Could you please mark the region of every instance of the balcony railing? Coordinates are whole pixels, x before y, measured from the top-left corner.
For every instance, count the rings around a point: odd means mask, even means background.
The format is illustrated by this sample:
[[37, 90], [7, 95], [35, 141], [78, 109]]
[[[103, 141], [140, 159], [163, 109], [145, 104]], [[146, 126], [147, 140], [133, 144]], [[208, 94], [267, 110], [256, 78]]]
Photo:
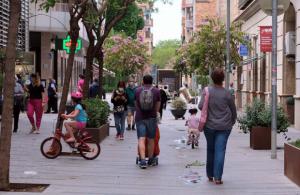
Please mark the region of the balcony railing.
[[254, 1], [255, 0], [239, 0], [239, 4], [237, 5], [239, 5], [239, 9], [242, 10], [244, 10], [250, 3]]
[[153, 19], [147, 19], [149, 20], [145, 20], [145, 26], [149, 26], [152, 27], [153, 25]]
[[193, 28], [193, 20], [186, 20], [186, 24], [185, 22], [186, 26], [185, 24], [186, 28]]

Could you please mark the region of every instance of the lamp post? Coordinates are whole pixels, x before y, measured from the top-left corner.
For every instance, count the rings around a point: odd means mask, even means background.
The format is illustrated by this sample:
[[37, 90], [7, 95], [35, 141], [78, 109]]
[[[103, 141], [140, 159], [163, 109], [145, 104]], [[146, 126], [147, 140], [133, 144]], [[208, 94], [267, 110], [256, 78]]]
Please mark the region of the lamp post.
[[271, 145], [271, 158], [276, 160], [277, 156], [277, 16], [283, 14], [288, 8], [290, 4], [290, 0], [260, 0], [259, 2], [262, 9], [267, 15], [272, 15], [272, 122], [271, 126], [272, 130]]
[[226, 35], [226, 63], [225, 74], [226, 72], [225, 79], [225, 88], [228, 89], [229, 89], [230, 75], [230, 21], [231, 23], [230, 18], [230, 0], [227, 0], [227, 19], [226, 26], [227, 30]]

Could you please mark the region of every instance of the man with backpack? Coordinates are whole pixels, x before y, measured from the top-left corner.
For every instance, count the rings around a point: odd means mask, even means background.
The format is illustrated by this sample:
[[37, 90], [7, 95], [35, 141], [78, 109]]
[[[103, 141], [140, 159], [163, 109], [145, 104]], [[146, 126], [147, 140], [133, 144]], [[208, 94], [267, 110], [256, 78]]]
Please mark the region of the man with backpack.
[[[155, 165], [154, 164], [153, 152], [154, 148], [154, 139], [156, 134], [157, 122], [157, 117], [159, 113], [160, 103], [160, 90], [152, 86], [153, 80], [152, 76], [146, 74], [143, 78], [143, 85], [137, 89], [135, 93], [136, 115], [135, 119], [136, 123], [138, 140], [138, 147], [140, 158], [140, 162], [139, 166], [143, 169], [147, 168], [147, 163], [145, 159], [146, 157], [146, 147], [147, 147], [147, 157], [149, 158], [148, 163], [149, 166]], [[147, 138], [147, 146], [145, 144]]]

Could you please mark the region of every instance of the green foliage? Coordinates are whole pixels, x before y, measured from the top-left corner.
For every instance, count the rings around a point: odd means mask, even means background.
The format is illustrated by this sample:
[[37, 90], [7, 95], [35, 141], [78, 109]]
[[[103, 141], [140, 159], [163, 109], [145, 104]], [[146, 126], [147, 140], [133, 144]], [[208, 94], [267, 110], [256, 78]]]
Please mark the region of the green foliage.
[[[125, 15], [113, 28], [116, 32], [125, 32], [126, 36], [129, 36], [136, 39], [137, 31], [143, 29], [144, 27], [144, 18], [140, 15], [142, 14], [142, 10], [140, 10], [135, 2], [133, 2], [128, 6], [127, 11]], [[116, 0], [115, 0], [109, 0], [108, 8], [107, 11], [106, 16], [106, 20], [109, 21], [113, 19], [116, 15], [119, 10], [123, 8], [121, 7], [122, 1]]]
[[93, 98], [84, 100], [83, 103], [86, 107], [86, 111], [88, 116], [88, 122], [87, 126], [89, 127], [98, 128], [103, 125], [108, 123], [108, 119], [110, 111], [110, 108], [107, 102], [102, 100], [101, 99], [97, 97], [98, 98]]
[[125, 38], [119, 35], [115, 35], [106, 40], [104, 47], [104, 54], [105, 52], [104, 60], [104, 64], [106, 68], [114, 72], [121, 78], [123, 78], [135, 73], [139, 72], [145, 65], [149, 63], [149, 57], [147, 53], [147, 48], [144, 44], [137, 40], [135, 40], [130, 37]]
[[[202, 27], [200, 31], [195, 34], [187, 45], [184, 45], [182, 49], [178, 50], [176, 64], [176, 69], [185, 73], [195, 72], [199, 75], [207, 75], [209, 67], [213, 68], [216, 67], [221, 67], [225, 65], [226, 53], [226, 25], [219, 20], [215, 19], [209, 19], [209, 24]], [[241, 26], [237, 23], [233, 23], [230, 30], [231, 32], [230, 42], [231, 50], [231, 62], [229, 63], [239, 64], [241, 60], [238, 51], [238, 47], [240, 43], [248, 45], [250, 44], [244, 39], [245, 34], [239, 30]]]
[[182, 98], [178, 97], [176, 99], [171, 102], [171, 108], [177, 110], [187, 109], [187, 104]]
[[176, 50], [180, 47], [180, 43], [181, 44], [179, 40], [173, 39], [174, 40], [170, 40], [160, 41], [155, 47], [152, 54], [152, 64], [155, 64], [159, 66], [159, 68], [164, 68], [169, 61], [173, 58], [174, 58], [176, 54]]
[[300, 148], [300, 139], [297, 140], [293, 142], [291, 142], [291, 144], [298, 148]]
[[[238, 118], [239, 127], [244, 133], [248, 133], [251, 129], [251, 128], [256, 126], [267, 127], [271, 127], [272, 115], [272, 111], [271, 106], [269, 106], [265, 105], [265, 103], [257, 99], [255, 99], [252, 104], [253, 105], [248, 105], [246, 108], [245, 114]], [[284, 112], [283, 108], [279, 107], [277, 107], [277, 132], [279, 133], [283, 132], [287, 132], [287, 129], [289, 126], [288, 118]]]

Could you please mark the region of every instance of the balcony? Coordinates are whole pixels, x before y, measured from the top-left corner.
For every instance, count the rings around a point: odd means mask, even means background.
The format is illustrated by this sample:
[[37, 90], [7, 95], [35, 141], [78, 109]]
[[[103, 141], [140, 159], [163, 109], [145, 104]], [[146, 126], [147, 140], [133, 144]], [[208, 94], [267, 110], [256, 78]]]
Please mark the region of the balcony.
[[255, 0], [239, 0], [239, 4], [238, 5], [240, 10], [244, 10], [250, 3], [254, 1]]
[[153, 25], [153, 19], [147, 19], [149, 20], [145, 20], [145, 26], [152, 27]]
[[193, 20], [186, 20], [185, 24], [186, 28], [193, 28]]
[[193, 0], [183, 0], [182, 3], [182, 8], [186, 8], [193, 7]]

